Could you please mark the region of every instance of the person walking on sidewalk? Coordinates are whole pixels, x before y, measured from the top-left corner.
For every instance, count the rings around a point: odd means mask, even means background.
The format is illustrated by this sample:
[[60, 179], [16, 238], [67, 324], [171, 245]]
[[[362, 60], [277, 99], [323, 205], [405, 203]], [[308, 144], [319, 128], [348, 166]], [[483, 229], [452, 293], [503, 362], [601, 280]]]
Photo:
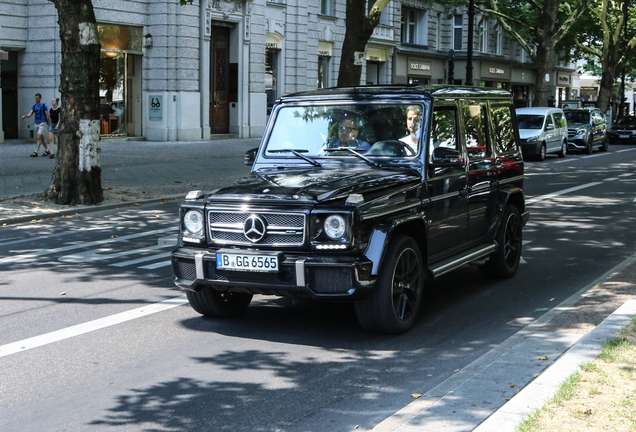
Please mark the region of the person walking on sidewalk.
[[43, 145], [45, 151], [42, 156], [46, 156], [50, 155], [44, 134], [44, 131], [50, 123], [50, 119], [47, 105], [41, 101], [42, 96], [39, 92], [35, 96], [35, 103], [28, 114], [21, 117], [24, 119], [33, 116], [35, 113], [35, 127], [37, 131], [37, 146], [35, 151], [29, 156], [37, 158], [40, 145]]
[[[56, 136], [59, 132], [59, 128], [61, 117], [60, 110], [62, 109], [58, 106], [59, 102], [59, 98], [53, 98], [51, 102], [52, 106], [49, 112], [50, 121], [49, 130], [49, 139], [50, 151], [49, 158], [53, 159], [55, 156], [55, 142]], [[59, 140], [58, 143], [59, 146]]]

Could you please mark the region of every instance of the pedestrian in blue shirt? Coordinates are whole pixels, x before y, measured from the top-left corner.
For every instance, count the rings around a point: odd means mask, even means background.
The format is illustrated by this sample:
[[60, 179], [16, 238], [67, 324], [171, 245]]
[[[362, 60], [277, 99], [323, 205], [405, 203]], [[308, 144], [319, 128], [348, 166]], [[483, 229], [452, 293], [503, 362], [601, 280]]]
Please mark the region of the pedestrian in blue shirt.
[[29, 156], [37, 158], [40, 145], [43, 145], [45, 151], [42, 156], [48, 156], [51, 154], [49, 151], [44, 134], [44, 132], [48, 127], [50, 120], [48, 108], [46, 104], [41, 102], [42, 95], [38, 93], [35, 96], [35, 103], [28, 114], [21, 117], [24, 119], [35, 115], [35, 127], [37, 131], [37, 145], [36, 150]]

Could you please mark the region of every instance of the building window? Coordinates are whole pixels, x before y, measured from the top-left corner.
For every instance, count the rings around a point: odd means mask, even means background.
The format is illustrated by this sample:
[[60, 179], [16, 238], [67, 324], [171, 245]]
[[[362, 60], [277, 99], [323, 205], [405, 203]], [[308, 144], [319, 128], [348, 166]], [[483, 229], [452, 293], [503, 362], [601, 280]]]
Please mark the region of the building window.
[[321, 0], [320, 5], [320, 14], [325, 15], [332, 16], [334, 15], [333, 0]]
[[459, 15], [455, 15], [453, 21], [453, 49], [456, 51], [462, 51], [463, 25], [463, 15]]
[[497, 25], [495, 29], [496, 38], [496, 42], [495, 51], [496, 55], [502, 55], [503, 53], [503, 30], [500, 25]]
[[268, 108], [268, 112], [278, 96], [277, 82], [279, 66], [280, 49], [274, 48], [266, 48], [265, 77], [265, 87], [267, 98]]
[[488, 26], [489, 22], [488, 18], [484, 17], [480, 20], [479, 33], [479, 51], [483, 53], [488, 53]]
[[406, 44], [423, 45], [427, 45], [427, 11], [408, 8], [402, 8], [401, 27], [401, 34], [402, 32], [401, 42]]
[[318, 61], [318, 81], [317, 88], [321, 89], [329, 87], [329, 71], [330, 57], [326, 56], [319, 56]]
[[442, 14], [438, 12], [436, 19], [436, 49], [441, 51], [442, 47]]

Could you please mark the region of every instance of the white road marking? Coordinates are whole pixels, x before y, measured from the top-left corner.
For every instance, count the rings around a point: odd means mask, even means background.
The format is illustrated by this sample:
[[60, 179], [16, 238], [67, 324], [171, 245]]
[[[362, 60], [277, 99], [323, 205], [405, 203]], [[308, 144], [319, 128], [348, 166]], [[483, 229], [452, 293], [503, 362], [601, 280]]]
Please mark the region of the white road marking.
[[629, 148], [631, 149], [627, 149], [615, 151], [615, 153], [619, 153], [631, 151], [636, 150], [636, 148]]
[[633, 173], [623, 173], [625, 174], [620, 174], [619, 177], [627, 177], [632, 176], [635, 174]]
[[177, 236], [166, 236], [158, 239], [158, 245], [113, 253], [104, 253], [112, 250], [110, 249], [102, 248], [85, 251], [80, 253], [63, 256], [58, 259], [58, 261], [63, 262], [76, 263], [91, 262], [115, 258], [147, 252], [169, 247], [174, 247], [177, 242]]
[[46, 249], [24, 254], [19, 254], [6, 257], [0, 259], [0, 264], [26, 260], [32, 258], [36, 258], [57, 253], [80, 249], [95, 246], [100, 246], [106, 244], [153, 235], [166, 232], [175, 231], [174, 227], [148, 231], [114, 238], [113, 238], [81, 243], [50, 249]]
[[[166, 252], [168, 253], [157, 254], [150, 256], [143, 257], [132, 260], [111, 264], [109, 266], [120, 267], [124, 267], [141, 263], [158, 259], [162, 259], [170, 256], [171, 252]], [[146, 268], [145, 266], [141, 268]]]
[[154, 269], [162, 267], [170, 266], [171, 265], [171, 261], [169, 259], [168, 261], [164, 261], [148, 265], [139, 267], [137, 268], [144, 269]]
[[617, 177], [613, 177], [609, 178], [603, 179], [603, 181], [607, 182], [619, 180], [619, 178]]
[[188, 303], [186, 296], [182, 295], [157, 303], [151, 304], [135, 309], [80, 324], [55, 331], [30, 338], [0, 346], [0, 358], [77, 336], [136, 319], [177, 307]]
[[526, 200], [526, 204], [532, 204], [560, 196], [565, 194], [583, 189], [602, 184], [602, 182], [592, 182], [585, 184], [581, 185], [559, 191], [544, 195], [533, 198]]
[[591, 155], [581, 157], [581, 159], [584, 159], [597, 157], [609, 155], [612, 154], [609, 152], [605, 152], [607, 153], [599, 153]]

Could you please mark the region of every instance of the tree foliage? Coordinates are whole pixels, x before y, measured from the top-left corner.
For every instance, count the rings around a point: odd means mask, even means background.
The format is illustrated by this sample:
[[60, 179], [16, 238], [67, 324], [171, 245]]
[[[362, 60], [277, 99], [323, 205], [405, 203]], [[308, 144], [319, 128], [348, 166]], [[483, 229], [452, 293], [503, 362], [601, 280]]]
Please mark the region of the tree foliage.
[[627, 76], [634, 78], [636, 74], [636, 65], [632, 58], [636, 51], [636, 11], [634, 1], [625, 0], [621, 1], [609, 0], [595, 0], [590, 6], [588, 10], [576, 24], [571, 36], [568, 41], [576, 57], [588, 60], [586, 70], [600, 77], [600, 86], [597, 107], [604, 111], [608, 109], [614, 89], [616, 78], [625, 70]]
[[480, 8], [483, 12], [496, 18], [512, 39], [518, 42], [521, 47], [527, 52], [534, 64], [536, 73], [534, 106], [547, 106], [549, 101], [547, 84], [545, 80], [545, 75], [553, 71], [560, 51], [561, 43], [565, 36], [571, 32], [574, 24], [587, 9], [592, 0], [575, 0], [564, 2], [560, 0], [531, 0], [527, 1], [509, 0], [486, 0]]

